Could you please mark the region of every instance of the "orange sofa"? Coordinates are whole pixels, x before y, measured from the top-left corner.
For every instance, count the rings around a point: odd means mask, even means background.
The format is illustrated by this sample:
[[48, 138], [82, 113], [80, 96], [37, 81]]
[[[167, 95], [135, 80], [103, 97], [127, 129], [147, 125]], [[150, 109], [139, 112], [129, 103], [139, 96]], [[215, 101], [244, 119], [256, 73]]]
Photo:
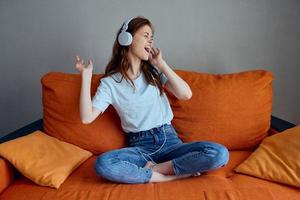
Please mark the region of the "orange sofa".
[[[211, 74], [179, 70], [175, 70], [190, 86], [193, 92], [193, 97], [187, 101], [179, 101], [168, 91], [166, 91], [174, 114], [172, 123], [181, 139], [186, 142], [209, 140], [224, 144], [230, 151], [230, 159], [228, 164], [224, 167], [213, 171], [205, 172], [200, 176], [163, 183], [134, 184], [117, 184], [97, 177], [93, 167], [96, 156], [106, 151], [126, 146], [126, 138], [120, 126], [119, 118], [113, 107], [109, 106], [107, 111], [92, 123], [87, 125], [82, 124], [79, 117], [79, 107], [80, 75], [55, 72], [49, 73], [42, 77], [43, 103], [43, 119], [38, 120], [1, 138], [1, 143], [29, 134], [36, 130], [40, 130], [58, 139], [78, 146], [93, 153], [91, 157], [78, 167], [64, 182], [58, 189], [37, 185], [25, 177], [4, 158], [0, 158], [0, 200], [7, 200], [24, 199], [28, 200], [43, 199], [115, 199], [119, 200], [126, 199], [146, 199], [207, 200], [233, 200], [238, 199], [261, 200], [286, 199], [293, 200], [300, 199], [300, 192], [298, 188], [261, 179], [252, 176], [236, 173], [233, 169], [248, 158], [261, 142], [265, 138], [296, 125], [271, 115], [272, 107], [272, 83], [273, 77], [272, 73], [262, 70], [256, 70], [230, 74]], [[94, 95], [102, 75], [94, 75], [92, 81], [91, 94]]]

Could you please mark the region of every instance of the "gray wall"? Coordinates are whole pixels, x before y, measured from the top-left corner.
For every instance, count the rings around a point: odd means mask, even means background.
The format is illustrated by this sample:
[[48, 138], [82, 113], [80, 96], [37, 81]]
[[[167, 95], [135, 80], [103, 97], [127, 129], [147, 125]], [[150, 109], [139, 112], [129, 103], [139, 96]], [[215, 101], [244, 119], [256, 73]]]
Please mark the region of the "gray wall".
[[4, 135], [42, 117], [41, 92], [40, 77], [50, 71], [77, 72], [73, 69], [74, 55], [79, 54], [86, 58], [93, 58], [95, 65], [94, 73], [104, 72], [104, 67], [108, 61], [117, 30], [125, 19], [132, 16], [142, 15], [148, 18], [153, 22], [156, 29], [155, 36], [155, 44], [162, 49], [163, 56], [173, 68], [192, 70], [213, 73], [227, 73], [260, 68], [272, 71], [275, 76], [273, 114], [300, 125], [300, 83], [300, 29], [299, 25], [300, 13], [300, 0], [294, 0], [168, 0], [164, 1], [154, 0], [150, 1], [132, 0], [128, 1], [118, 0], [87, 0], [83, 1], [77, 0], [0, 0], [0, 47], [1, 74], [0, 87], [1, 91], [0, 104], [0, 135]]

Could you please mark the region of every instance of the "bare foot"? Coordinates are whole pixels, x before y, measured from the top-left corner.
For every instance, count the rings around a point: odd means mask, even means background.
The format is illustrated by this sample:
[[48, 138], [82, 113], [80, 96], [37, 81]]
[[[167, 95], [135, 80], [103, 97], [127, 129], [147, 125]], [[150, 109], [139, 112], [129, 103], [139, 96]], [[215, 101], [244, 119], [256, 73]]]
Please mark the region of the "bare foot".
[[161, 174], [168, 175], [175, 175], [175, 172], [173, 168], [172, 161], [168, 161], [161, 163], [156, 164], [156, 163], [149, 161], [148, 161], [144, 167], [147, 168], [151, 169], [153, 171], [157, 172]]
[[202, 173], [198, 172], [194, 174], [192, 175], [194, 176], [200, 176], [201, 174]]
[[153, 161], [149, 161], [145, 164], [144, 168], [147, 168], [152, 169], [155, 164], [156, 163], [151, 162]]
[[177, 175], [167, 175], [161, 174], [157, 172], [153, 171], [152, 174], [151, 178], [149, 182], [163, 182], [179, 179], [181, 179], [193, 176], [192, 174], [186, 174], [175, 176]]

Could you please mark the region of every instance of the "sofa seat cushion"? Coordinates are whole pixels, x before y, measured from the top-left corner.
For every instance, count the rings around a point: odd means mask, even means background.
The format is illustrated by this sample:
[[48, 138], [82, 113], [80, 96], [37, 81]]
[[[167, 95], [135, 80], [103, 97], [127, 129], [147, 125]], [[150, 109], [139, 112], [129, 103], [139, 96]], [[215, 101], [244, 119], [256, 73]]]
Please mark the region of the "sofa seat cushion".
[[239, 175], [234, 172], [233, 169], [251, 155], [251, 151], [230, 151], [230, 160], [227, 166], [223, 168], [203, 174], [202, 176], [162, 183], [138, 184], [134, 185], [128, 184], [118, 184], [110, 182], [96, 176], [93, 166], [96, 156], [91, 157], [71, 174], [58, 190], [39, 186], [33, 183], [29, 180], [23, 177], [17, 180], [0, 195], [1, 200], [29, 199], [33, 200], [44, 199], [66, 199], [70, 200], [85, 199], [105, 199], [110, 200], [115, 199], [119, 200], [126, 199], [140, 199], [144, 200], [161, 199], [169, 199], [184, 200], [189, 199], [194, 200], [204, 200], [255, 199], [259, 200], [276, 199], [287, 199], [281, 197], [288, 196], [291, 200], [300, 198], [300, 191], [294, 188], [280, 184], [274, 183], [244, 175]]
[[[296, 187], [291, 186], [283, 184], [273, 182], [259, 178], [246, 175], [240, 174], [235, 173], [233, 176], [229, 177], [229, 178], [237, 189], [240, 190], [250, 190], [249, 186], [254, 186], [260, 190], [256, 192], [264, 191], [260, 189], [267, 189], [269, 194], [270, 194], [271, 198], [266, 198], [266, 200], [268, 199], [289, 200], [299, 200], [300, 198], [300, 190]], [[245, 198], [248, 199], [258, 199], [256, 198]]]

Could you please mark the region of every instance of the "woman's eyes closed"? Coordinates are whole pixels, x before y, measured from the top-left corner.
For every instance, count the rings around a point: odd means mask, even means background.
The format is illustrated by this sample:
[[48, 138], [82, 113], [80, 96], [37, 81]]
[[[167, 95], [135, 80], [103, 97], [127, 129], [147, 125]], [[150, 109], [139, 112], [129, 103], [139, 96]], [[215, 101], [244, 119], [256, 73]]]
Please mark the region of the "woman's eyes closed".
[[145, 35], [144, 37], [148, 40], [153, 41], [153, 38], [149, 38], [149, 36]]

